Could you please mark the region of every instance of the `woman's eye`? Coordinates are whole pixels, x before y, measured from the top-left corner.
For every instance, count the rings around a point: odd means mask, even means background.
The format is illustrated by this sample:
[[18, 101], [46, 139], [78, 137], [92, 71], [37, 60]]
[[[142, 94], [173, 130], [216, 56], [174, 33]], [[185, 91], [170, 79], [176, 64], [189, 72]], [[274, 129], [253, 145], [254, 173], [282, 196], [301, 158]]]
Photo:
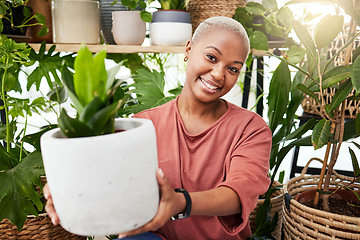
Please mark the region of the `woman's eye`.
[[216, 61], [216, 58], [212, 55], [206, 55], [208, 59], [212, 61]]
[[231, 67], [230, 66], [229, 70], [234, 73], [238, 73], [239, 71], [237, 68]]

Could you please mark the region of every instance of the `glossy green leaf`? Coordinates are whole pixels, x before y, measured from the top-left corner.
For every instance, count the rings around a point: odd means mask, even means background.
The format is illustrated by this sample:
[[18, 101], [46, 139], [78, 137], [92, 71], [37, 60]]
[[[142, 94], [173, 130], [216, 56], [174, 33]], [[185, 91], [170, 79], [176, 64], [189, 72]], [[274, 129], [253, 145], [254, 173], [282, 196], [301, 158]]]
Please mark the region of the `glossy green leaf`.
[[17, 226], [18, 230], [21, 230], [26, 219], [29, 214], [38, 215], [38, 210], [42, 210], [43, 206], [42, 202], [40, 200], [41, 195], [37, 192], [33, 183], [42, 188], [42, 184], [39, 177], [44, 174], [43, 165], [41, 155], [39, 152], [33, 152], [14, 167], [8, 170], [0, 171], [0, 180], [1, 184], [0, 189], [0, 221], [5, 218], [9, 219], [14, 224]]
[[346, 98], [349, 95], [353, 88], [353, 86], [351, 82], [351, 79], [347, 79], [344, 83], [341, 84], [339, 88], [336, 92], [331, 101], [330, 106], [330, 111], [332, 111], [338, 107]]
[[289, 94], [291, 87], [291, 80], [290, 71], [286, 63], [281, 62], [274, 72], [270, 83], [268, 101], [269, 111], [268, 109], [269, 126], [273, 133], [277, 127], [281, 122], [286, 111], [289, 100]]
[[277, 13], [276, 16], [277, 21], [287, 29], [288, 32], [291, 28], [292, 30], [293, 13], [288, 7], [281, 7]]
[[39, 131], [35, 133], [24, 136], [21, 140], [21, 141], [26, 142], [30, 144], [35, 147], [36, 150], [40, 152], [41, 151], [40, 146], [40, 139], [43, 134], [50, 130], [57, 128], [59, 126], [56, 124], [51, 124], [43, 128]]
[[152, 20], [152, 14], [149, 12], [145, 11], [141, 11], [140, 14], [141, 19], [145, 22], [151, 22]]
[[107, 53], [104, 50], [98, 53], [93, 57], [93, 55], [84, 43], [81, 47], [75, 60], [74, 86], [75, 92], [78, 99], [80, 103], [84, 106], [91, 102], [94, 96], [97, 95], [103, 98], [103, 92], [107, 78], [104, 60]]
[[358, 47], [357, 47], [353, 53], [352, 61], [355, 62], [355, 61], [358, 57], [360, 54], [360, 46]]
[[[92, 129], [95, 134], [96, 135], [100, 135], [110, 133], [115, 131], [114, 126], [110, 129], [106, 126], [111, 122], [114, 121], [115, 113], [119, 110], [120, 106], [120, 102], [114, 102], [114, 103], [103, 108], [95, 113], [92, 117], [87, 123], [90, 128]], [[110, 130], [110, 132], [106, 131]]]
[[106, 94], [108, 94], [108, 92], [113, 86], [115, 82], [115, 79], [116, 75], [119, 71], [123, 63], [124, 62], [120, 62], [120, 63], [116, 65], [107, 71], [107, 75], [106, 90]]
[[[324, 74], [322, 82], [322, 88], [323, 90], [333, 86], [338, 83], [344, 80], [349, 78], [351, 74], [351, 66], [337, 66], [329, 70]], [[313, 81], [308, 85], [308, 87], [311, 91], [318, 92], [320, 91], [320, 87]], [[319, 82], [320, 81], [318, 77], [314, 81]]]
[[65, 109], [62, 109], [62, 110], [58, 119], [58, 123], [61, 130], [64, 135], [70, 138], [78, 137], [82, 137], [89, 136], [93, 135], [92, 130], [85, 124], [79, 121], [78, 119], [69, 117]]
[[255, 15], [262, 15], [266, 10], [263, 6], [262, 4], [255, 2], [250, 2], [246, 4], [246, 6], [245, 10], [249, 13]]
[[104, 104], [100, 98], [101, 97], [96, 96], [88, 105], [86, 105], [81, 113], [79, 113], [79, 120], [84, 123], [88, 122], [95, 113], [101, 109], [104, 105]]
[[354, 172], [354, 176], [359, 176], [360, 174], [360, 170], [359, 165], [355, 152], [349, 147], [348, 147], [352, 162]]
[[343, 26], [344, 21], [344, 17], [343, 16], [333, 15], [326, 15], [325, 17], [320, 20], [315, 29], [314, 36], [315, 43], [318, 48], [322, 48], [328, 46], [335, 38], [341, 31]]
[[313, 91], [312, 91], [303, 84], [299, 84], [295, 87], [300, 90], [314, 99], [319, 103], [320, 103], [320, 101], [316, 95], [315, 95]]
[[278, 7], [277, 2], [276, 0], [263, 0], [262, 2], [262, 6], [263, 5], [265, 9], [272, 11], [270, 12], [274, 12], [278, 11]]
[[355, 127], [356, 131], [355, 131], [357, 136], [360, 136], [360, 114], [358, 113], [356, 117], [355, 123]]
[[305, 27], [298, 21], [293, 21], [293, 28], [300, 41], [304, 46], [307, 50], [313, 59], [316, 55], [316, 47], [313, 39]]
[[251, 35], [249, 39], [250, 41], [251, 48], [259, 50], [267, 50], [269, 49], [268, 40], [267, 36], [262, 32], [257, 30], [255, 31], [254, 31], [252, 35]]
[[[347, 14], [348, 14], [354, 19], [358, 26], [360, 26], [360, 14], [358, 10], [359, 9], [355, 7], [353, 3], [353, 0], [333, 0], [340, 6], [344, 9]], [[357, 3], [357, 7], [359, 6]]]
[[312, 144], [316, 150], [322, 147], [327, 144], [330, 135], [331, 129], [331, 122], [325, 119], [321, 119], [315, 126], [311, 137]]
[[286, 136], [285, 141], [291, 140], [297, 138], [299, 138], [309, 130], [313, 128], [317, 122], [317, 120], [313, 118], [312, 118], [306, 122], [306, 123], [302, 125], [293, 132]]
[[303, 61], [303, 60], [305, 56], [305, 49], [299, 46], [293, 45], [292, 45], [286, 53], [288, 57], [288, 61], [293, 64], [297, 64]]
[[351, 81], [356, 90], [357, 93], [360, 93], [360, 58], [356, 58], [355, 62], [353, 64], [351, 71]]

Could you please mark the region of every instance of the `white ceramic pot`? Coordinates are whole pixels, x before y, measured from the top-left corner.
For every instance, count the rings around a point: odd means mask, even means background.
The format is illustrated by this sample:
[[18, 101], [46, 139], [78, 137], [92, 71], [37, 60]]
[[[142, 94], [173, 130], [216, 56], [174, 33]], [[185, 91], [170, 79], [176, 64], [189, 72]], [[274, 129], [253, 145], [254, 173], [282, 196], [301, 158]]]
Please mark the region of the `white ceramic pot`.
[[190, 15], [187, 11], [165, 10], [161, 10], [153, 13], [153, 20], [150, 25], [150, 40], [152, 45], [184, 45], [191, 39], [192, 33], [192, 28]]
[[146, 37], [146, 23], [141, 19], [140, 15], [140, 11], [116, 11], [112, 12], [112, 26], [112, 30], [114, 41], [119, 45], [141, 45]]
[[52, 14], [53, 36], [53, 43], [70, 43], [77, 44], [81, 43], [94, 44], [98, 44], [100, 41], [100, 20], [99, 1], [91, 0], [52, 0]]
[[62, 227], [72, 233], [80, 235], [103, 235], [116, 234], [137, 228], [151, 220], [155, 215], [157, 211], [159, 200], [158, 184], [156, 178], [156, 171], [158, 167], [155, 130], [151, 121], [146, 119], [132, 119], [116, 119], [116, 129], [123, 129], [127, 131], [93, 137], [73, 138], [65, 138], [59, 129], [50, 130], [41, 137], [41, 147], [46, 175], [56, 211], [59, 216]]

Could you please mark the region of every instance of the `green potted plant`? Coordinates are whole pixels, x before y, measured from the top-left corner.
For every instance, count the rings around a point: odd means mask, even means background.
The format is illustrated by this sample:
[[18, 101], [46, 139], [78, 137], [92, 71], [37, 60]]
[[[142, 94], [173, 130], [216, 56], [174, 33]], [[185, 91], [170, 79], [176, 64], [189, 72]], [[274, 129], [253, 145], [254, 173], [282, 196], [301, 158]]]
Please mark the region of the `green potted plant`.
[[[113, 37], [116, 43], [120, 45], [141, 45], [146, 37], [146, 22], [151, 22], [152, 16], [150, 12], [146, 11], [147, 2], [142, 0], [121, 0], [121, 4], [123, 6], [127, 8], [127, 11], [112, 11], [112, 29]], [[115, 4], [120, 1], [114, 1], [113, 5]], [[125, 32], [128, 34], [123, 34]]]
[[[1, 128], [1, 139], [3, 143], [0, 147], [0, 153], [2, 157], [0, 159], [0, 202], [1, 206], [0, 211], [0, 236], [7, 238], [21, 238], [30, 239], [36, 236], [45, 239], [61, 237], [65, 238], [70, 237], [75, 237], [75, 239], [81, 239], [68, 233], [61, 228], [53, 227], [50, 218], [44, 213], [43, 208], [44, 200], [41, 192], [44, 178], [44, 170], [37, 140], [40, 134], [54, 126], [50, 125], [42, 130], [38, 134], [27, 135], [28, 118], [34, 114], [40, 114], [46, 110], [53, 109], [54, 105], [43, 97], [32, 100], [14, 97], [13, 92], [21, 92], [19, 78], [19, 74], [22, 66], [29, 66], [33, 64], [31, 53], [32, 49], [24, 43], [17, 43], [13, 40], [8, 38], [4, 35], [0, 35], [0, 66], [1, 92], [0, 94], [2, 102], [1, 110], [3, 114]], [[41, 80], [35, 77], [36, 81], [28, 85], [29, 88]], [[25, 143], [30, 143], [34, 148], [25, 147]]]
[[121, 64], [106, 71], [105, 64], [106, 51], [101, 51], [94, 56], [86, 47], [82, 46], [75, 60], [74, 69], [74, 74], [68, 70], [66, 64], [62, 70], [62, 79], [76, 110], [75, 117], [70, 117], [65, 109], [62, 109], [58, 122], [60, 129], [55, 129], [44, 134], [41, 138], [41, 147], [45, 170], [53, 201], [63, 227], [69, 231], [81, 235], [108, 235], [131, 230], [140, 226], [152, 219], [157, 211], [159, 195], [155, 173], [157, 169], [157, 154], [155, 130], [150, 120], [143, 119], [115, 118], [122, 104], [124, 92], [121, 86], [121, 81], [115, 78], [115, 74], [119, 71]]
[[[356, 53], [356, 49], [352, 49], [354, 40], [360, 35], [359, 30], [355, 27], [360, 25], [360, 15], [355, 9], [359, 6], [357, 2], [330, 0], [324, 2], [340, 6], [351, 18], [353, 28], [349, 28], [349, 32], [345, 36], [349, 36], [337, 51], [332, 52], [328, 56], [328, 46], [337, 37], [342, 36], [341, 32], [344, 26], [344, 18], [340, 15], [327, 15], [317, 24], [313, 37], [300, 22], [294, 20], [293, 25], [295, 31], [306, 51], [306, 61], [299, 66], [291, 63], [285, 58], [280, 58], [283, 62], [297, 68], [299, 81], [296, 88], [319, 103], [320, 119], [313, 119], [303, 126], [302, 133], [313, 128], [311, 136], [296, 140], [313, 145], [316, 150], [326, 145], [326, 152], [323, 160], [323, 167], [321, 175], [311, 176], [305, 176], [305, 173], [298, 177], [291, 179], [284, 187], [286, 207], [285, 212], [285, 236], [292, 238], [301, 234], [303, 230], [295, 227], [298, 224], [308, 225], [308, 229], [316, 229], [306, 232], [314, 238], [323, 238], [329, 234], [334, 237], [342, 237], [356, 239], [360, 231], [354, 224], [359, 218], [355, 216], [346, 216], [341, 213], [331, 213], [329, 199], [336, 199], [336, 194], [344, 188], [354, 192], [353, 196], [359, 196], [359, 188], [358, 179], [359, 169], [355, 151], [349, 147], [350, 154], [354, 168], [354, 177], [347, 177], [336, 174], [333, 169], [338, 157], [341, 145], [345, 141], [359, 136], [360, 122], [360, 113], [355, 113], [356, 118], [345, 121], [345, 111], [346, 101], [359, 101], [360, 81], [360, 59], [357, 54], [352, 54], [352, 50]], [[308, 189], [315, 189], [312, 204], [306, 205], [291, 198]], [[330, 98], [325, 98], [327, 88], [334, 88], [336, 93]], [[344, 54], [344, 61], [340, 65], [336, 60], [340, 54]], [[296, 217], [297, 210], [305, 213], [301, 217]], [[321, 195], [322, 208], [318, 207], [319, 200], [318, 195]], [[310, 1], [290, 1], [289, 4]], [[301, 181], [302, 187], [295, 186]], [[316, 218], [316, 224], [310, 223]], [[360, 146], [354, 142], [355, 146], [360, 149]], [[349, 199], [344, 207], [348, 206]]]
[[187, 0], [161, 0], [159, 1], [161, 8], [157, 11], [153, 13], [153, 19], [150, 25], [150, 39], [152, 45], [185, 45], [187, 41], [191, 40], [192, 31], [191, 18], [189, 12], [185, 11]]
[[45, 18], [42, 14], [38, 13], [32, 14], [32, 9], [27, 6], [28, 0], [20, 0], [16, 1], [0, 0], [0, 33], [11, 35], [21, 35], [25, 37], [27, 27], [36, 26], [41, 26], [41, 28], [37, 34], [37, 36], [41, 36], [45, 35], [49, 31], [45, 24]]

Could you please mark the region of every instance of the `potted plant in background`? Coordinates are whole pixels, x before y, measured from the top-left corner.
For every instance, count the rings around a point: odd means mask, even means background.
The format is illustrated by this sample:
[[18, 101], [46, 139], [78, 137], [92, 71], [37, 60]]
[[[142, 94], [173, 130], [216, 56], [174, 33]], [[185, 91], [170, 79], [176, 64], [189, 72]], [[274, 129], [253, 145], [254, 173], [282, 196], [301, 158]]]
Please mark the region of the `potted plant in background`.
[[83, 235], [101, 235], [114, 234], [137, 228], [152, 219], [157, 211], [159, 196], [155, 173], [157, 169], [157, 154], [155, 130], [150, 120], [142, 119], [115, 119], [116, 113], [122, 105], [124, 92], [115, 76], [121, 65], [106, 71], [104, 62], [106, 54], [104, 50], [94, 56], [86, 47], [82, 46], [75, 60], [75, 73], [73, 74], [64, 66], [62, 73], [62, 78], [77, 111], [75, 118], [70, 118], [64, 108], [58, 120], [60, 128], [46, 133], [41, 137], [41, 147], [47, 179], [56, 209], [63, 227], [71, 232]]
[[[343, 16], [337, 15], [326, 15], [316, 27], [313, 38], [300, 22], [294, 20], [293, 25], [295, 31], [306, 51], [306, 62], [299, 66], [291, 63], [284, 58], [280, 58], [283, 62], [297, 68], [299, 81], [295, 87], [319, 103], [320, 119], [313, 119], [304, 126], [302, 134], [313, 127], [312, 136], [296, 140], [311, 143], [316, 149], [326, 146], [326, 150], [321, 175], [305, 176], [305, 170], [301, 175], [290, 180], [284, 187], [286, 207], [284, 209], [284, 232], [286, 238], [297, 238], [305, 235], [312, 239], [331, 237], [336, 238], [358, 239], [360, 231], [359, 224], [360, 220], [359, 216], [348, 216], [343, 214], [344, 210], [335, 213], [330, 211], [331, 205], [328, 199], [337, 199], [336, 194], [343, 188], [353, 191], [353, 196], [359, 196], [358, 176], [360, 172], [354, 149], [349, 148], [350, 155], [354, 166], [354, 177], [347, 177], [336, 174], [333, 169], [338, 157], [341, 145], [345, 141], [359, 136], [360, 122], [360, 113], [355, 113], [356, 118], [345, 122], [346, 101], [359, 101], [360, 81], [360, 60], [352, 49], [354, 40], [359, 37], [360, 14], [355, 10], [359, 3], [352, 1], [344, 1], [330, 0], [328, 1], [320, 1], [340, 6], [351, 18], [350, 27], [346, 28]], [[314, 189], [312, 204], [308, 204], [292, 198], [309, 189]], [[328, 53], [328, 45], [337, 37], [345, 37], [344, 44], [336, 51]], [[328, 88], [334, 88], [336, 93], [329, 98], [325, 96]], [[350, 200], [346, 200], [344, 207], [349, 207]], [[310, 1], [290, 1], [289, 4]], [[337, 61], [340, 55], [344, 56], [343, 61]], [[320, 194], [323, 209], [318, 203]], [[360, 149], [359, 145], [354, 142], [355, 146]], [[348, 32], [341, 32], [344, 28]]]
[[[113, 37], [116, 43], [120, 45], [141, 45], [146, 37], [146, 22], [151, 22], [152, 16], [150, 12], [146, 11], [147, 2], [142, 0], [121, 0], [121, 4], [122, 6], [126, 7], [128, 11], [112, 11], [112, 29]], [[114, 4], [120, 1], [114, 1], [113, 5]]]
[[[13, 93], [22, 91], [19, 80], [19, 74], [21, 70], [21, 66], [28, 66], [33, 64], [31, 55], [31, 48], [24, 43], [17, 43], [3, 35], [0, 35], [0, 64], [2, 112], [1, 137], [4, 145], [0, 145], [0, 221], [0, 236], [11, 239], [17, 238], [31, 239], [35, 236], [42, 239], [65, 239], [63, 238], [83, 239], [67, 232], [62, 228], [53, 226], [49, 217], [43, 213], [43, 206], [44, 200], [41, 192], [43, 184], [41, 177], [44, 176], [43, 166], [40, 152], [36, 142], [36, 134], [29, 136], [23, 136], [27, 133], [28, 121], [28, 117], [37, 114], [53, 109], [53, 104], [48, 102], [43, 96], [32, 100], [13, 97]], [[25, 148], [25, 142], [30, 142], [35, 148]], [[42, 79], [38, 79], [27, 86], [30, 87]], [[50, 126], [40, 131], [45, 131], [54, 126]], [[44, 50], [40, 54], [44, 55]]]
[[189, 13], [185, 10], [187, 1], [185, 0], [159, 0], [161, 7], [159, 10], [153, 13], [153, 19], [150, 25], [150, 39], [152, 45], [185, 45], [187, 41], [191, 40], [192, 31], [191, 18]]
[[7, 35], [17, 41], [21, 42], [30, 40], [25, 36], [27, 28], [33, 26], [42, 26], [36, 36], [43, 36], [49, 31], [45, 24], [45, 17], [41, 14], [37, 12], [34, 14], [32, 14], [32, 9], [27, 6], [28, 0], [14, 1], [0, 0], [0, 32]]

